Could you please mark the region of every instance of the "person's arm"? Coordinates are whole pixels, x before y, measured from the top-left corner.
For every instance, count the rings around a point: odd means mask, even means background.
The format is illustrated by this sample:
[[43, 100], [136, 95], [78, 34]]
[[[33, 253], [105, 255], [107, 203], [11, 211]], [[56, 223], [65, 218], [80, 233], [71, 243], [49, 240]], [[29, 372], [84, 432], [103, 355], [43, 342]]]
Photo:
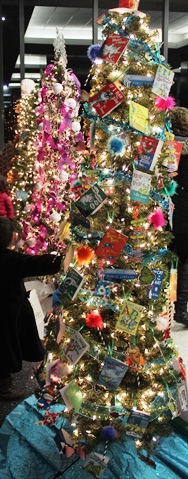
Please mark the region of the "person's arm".
[[12, 203], [8, 195], [6, 193], [4, 196], [4, 203], [7, 214], [7, 216], [9, 219], [13, 219], [14, 217], [14, 212]]
[[17, 252], [11, 252], [10, 258], [11, 266], [19, 277], [23, 278], [35, 276], [39, 276], [52, 275], [58, 272], [60, 269], [62, 259], [62, 255], [47, 254], [32, 256], [24, 254]]

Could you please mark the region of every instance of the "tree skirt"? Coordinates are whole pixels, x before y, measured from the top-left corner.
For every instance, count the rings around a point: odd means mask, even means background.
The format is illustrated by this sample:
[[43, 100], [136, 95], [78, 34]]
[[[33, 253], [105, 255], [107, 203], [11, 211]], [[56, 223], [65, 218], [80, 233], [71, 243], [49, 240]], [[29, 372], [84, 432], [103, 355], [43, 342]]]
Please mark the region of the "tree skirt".
[[[83, 469], [84, 459], [78, 458], [77, 453], [73, 454], [70, 459], [66, 459], [64, 455], [60, 453], [56, 444], [54, 438], [59, 428], [65, 426], [65, 422], [58, 418], [57, 427], [41, 426], [36, 423], [42, 419], [42, 413], [37, 410], [35, 397], [31, 396], [24, 401], [19, 405], [8, 415], [0, 429], [0, 479], [53, 479], [57, 478], [62, 479], [93, 479], [93, 475]], [[146, 464], [138, 458], [135, 448], [134, 442], [131, 438], [127, 438], [125, 443], [117, 442], [108, 446], [107, 455], [110, 459], [108, 466], [102, 474], [102, 479], [180, 479], [178, 478], [188, 479], [188, 438], [178, 434], [173, 433], [170, 437], [162, 439], [160, 445], [157, 450], [157, 454], [153, 458], [156, 465], [155, 469]], [[104, 444], [99, 444], [97, 452], [102, 454], [104, 449]], [[52, 408], [53, 412], [57, 412], [59, 406], [57, 405]]]

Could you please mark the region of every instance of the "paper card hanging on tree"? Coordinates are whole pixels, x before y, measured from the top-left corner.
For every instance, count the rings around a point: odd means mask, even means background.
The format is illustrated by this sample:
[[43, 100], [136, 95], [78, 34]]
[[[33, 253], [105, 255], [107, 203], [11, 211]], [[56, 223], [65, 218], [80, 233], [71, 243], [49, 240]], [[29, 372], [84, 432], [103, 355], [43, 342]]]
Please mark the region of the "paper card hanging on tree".
[[74, 446], [74, 439], [65, 429], [61, 428], [57, 433], [54, 438], [55, 441], [57, 445], [59, 450], [62, 451], [64, 450], [65, 445], [72, 447]]
[[110, 34], [109, 34], [101, 48], [101, 57], [102, 55], [103, 60], [107, 61], [107, 62], [116, 64], [123, 53], [129, 41], [129, 38], [126, 38], [118, 34], [112, 33]]
[[[136, 279], [138, 275], [137, 274], [135, 270], [117, 269], [104, 268], [102, 272], [103, 274], [104, 279], [110, 278], [113, 279], [120, 279], [131, 280]], [[99, 270], [98, 273], [99, 275]]]
[[150, 414], [142, 411], [136, 410], [131, 410], [130, 414], [128, 417], [126, 425], [126, 435], [132, 436], [132, 437], [140, 439], [143, 437], [144, 432], [145, 432], [147, 427], [150, 420]]
[[69, 411], [74, 408], [75, 411], [79, 411], [80, 408], [83, 401], [83, 397], [81, 392], [76, 383], [75, 379], [73, 379], [69, 384], [65, 386], [61, 389], [59, 391]]
[[122, 79], [122, 83], [127, 87], [136, 86], [150, 86], [153, 84], [154, 78], [153, 76], [132, 75], [127, 75], [125, 74]]
[[70, 268], [64, 280], [61, 284], [59, 288], [59, 290], [61, 293], [61, 297], [65, 296], [67, 298], [71, 300], [75, 299], [81, 287], [84, 282], [84, 278], [74, 269]]
[[146, 173], [141, 171], [137, 169], [134, 169], [133, 172], [131, 186], [130, 199], [144, 204], [148, 204], [149, 200], [150, 189], [151, 183], [151, 174]]
[[123, 362], [111, 357], [109, 357], [105, 363], [103, 368], [97, 381], [97, 384], [105, 386], [106, 388], [114, 391], [117, 389], [126, 373], [128, 369], [128, 365]]
[[138, 327], [139, 321], [140, 321], [143, 308], [144, 307], [133, 302], [125, 301], [123, 305], [122, 309], [116, 324], [116, 330], [121, 330], [129, 334], [134, 335], [135, 335]]
[[42, 341], [44, 338], [44, 313], [41, 306], [37, 293], [35, 289], [34, 289], [30, 291], [29, 300], [33, 309], [34, 314], [38, 331], [39, 336]]
[[96, 23], [99, 25], [103, 25], [103, 22], [106, 15], [105, 14], [104, 12], [102, 15], [97, 18]]
[[170, 278], [169, 293], [169, 297], [170, 301], [174, 302], [177, 301], [177, 269], [175, 268], [171, 268], [170, 273]]
[[102, 280], [98, 281], [95, 287], [95, 290], [93, 296], [105, 296], [109, 298], [110, 298], [110, 286], [112, 286], [112, 283], [108, 281], [107, 281]]
[[181, 411], [187, 411], [188, 409], [188, 393], [187, 388], [186, 381], [181, 381], [181, 382], [178, 386], [178, 394], [179, 400]]
[[130, 102], [129, 113], [129, 123], [131, 127], [145, 134], [149, 134], [149, 128], [148, 113], [148, 109], [145, 107], [133, 101]]
[[74, 334], [62, 349], [62, 353], [65, 355], [68, 360], [70, 364], [74, 365], [77, 364], [80, 359], [85, 353], [85, 352], [89, 350], [89, 345], [82, 336], [79, 332], [75, 332]]
[[67, 251], [64, 259], [63, 264], [64, 273], [66, 274], [72, 261], [74, 254], [74, 252], [72, 244], [70, 244]]
[[174, 208], [174, 204], [170, 196], [168, 199], [169, 205], [168, 216], [170, 229], [172, 230], [173, 228], [173, 216]]
[[103, 259], [107, 261], [111, 264], [115, 262], [123, 248], [128, 240], [128, 237], [117, 231], [112, 228], [108, 228], [108, 229], [102, 239], [95, 251], [95, 254], [101, 259]]
[[151, 272], [154, 273], [155, 277], [150, 286], [147, 287], [146, 296], [151, 299], [157, 300], [159, 296], [162, 284], [163, 276], [164, 276], [164, 272], [161, 270], [153, 269], [152, 267]]
[[180, 159], [181, 154], [182, 152], [183, 144], [179, 142], [174, 140], [165, 142], [166, 149], [166, 154], [167, 155], [163, 162], [163, 166], [167, 167], [167, 168], [169, 172], [173, 172], [177, 171]]
[[90, 454], [89, 455], [84, 463], [83, 468], [89, 473], [95, 477], [100, 479], [107, 466], [108, 462], [110, 458], [105, 455], [105, 456], [102, 455], [95, 452], [93, 452]]
[[73, 225], [73, 226], [80, 225], [87, 229], [90, 229], [90, 223], [88, 219], [82, 216], [78, 215], [73, 211], [71, 211], [70, 216], [70, 220]]
[[107, 198], [107, 196], [97, 183], [85, 193], [74, 204], [79, 210], [83, 216], [87, 216], [92, 215], [98, 210], [100, 209]]
[[135, 160], [135, 164], [139, 167], [144, 168], [147, 170], [153, 170], [155, 166], [156, 162], [161, 151], [161, 149], [163, 145], [163, 141], [150, 137], [144, 135], [141, 139], [140, 145], [138, 151], [138, 156]]
[[91, 97], [90, 98], [89, 102], [93, 107], [95, 109], [99, 116], [103, 118], [116, 108], [116, 107], [120, 105], [121, 103], [125, 98], [123, 94], [112, 81], [104, 87], [96, 94]]
[[167, 99], [173, 81], [174, 75], [174, 71], [170, 70], [163, 65], [158, 65], [158, 66], [153, 85], [152, 90], [152, 92], [164, 99]]

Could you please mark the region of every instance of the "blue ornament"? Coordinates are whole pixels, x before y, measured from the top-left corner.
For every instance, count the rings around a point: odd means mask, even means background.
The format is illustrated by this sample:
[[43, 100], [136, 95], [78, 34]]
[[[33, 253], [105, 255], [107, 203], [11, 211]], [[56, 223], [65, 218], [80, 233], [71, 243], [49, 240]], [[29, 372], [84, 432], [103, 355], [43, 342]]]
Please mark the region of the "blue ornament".
[[101, 432], [101, 439], [104, 441], [109, 441], [117, 437], [117, 433], [115, 429], [113, 427], [109, 426], [105, 426], [105, 428], [104, 426]]
[[92, 64], [98, 56], [99, 57], [101, 56], [99, 55], [98, 54], [101, 49], [101, 45], [92, 45], [88, 48], [87, 53], [88, 58], [91, 60]]
[[122, 153], [122, 152], [124, 148], [124, 141], [122, 139], [115, 137], [111, 137], [109, 140], [108, 145], [108, 149], [111, 154], [118, 154]]

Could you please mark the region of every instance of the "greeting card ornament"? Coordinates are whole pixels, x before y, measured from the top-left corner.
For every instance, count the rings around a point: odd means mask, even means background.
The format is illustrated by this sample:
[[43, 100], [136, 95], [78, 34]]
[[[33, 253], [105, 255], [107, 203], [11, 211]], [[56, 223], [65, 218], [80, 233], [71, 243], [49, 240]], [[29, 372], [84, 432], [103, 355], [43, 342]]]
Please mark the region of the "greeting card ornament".
[[138, 327], [139, 322], [141, 318], [141, 314], [144, 307], [138, 304], [129, 301], [125, 301], [122, 308], [118, 319], [116, 325], [116, 330], [121, 330], [129, 334], [134, 335], [135, 335]]
[[104, 325], [102, 317], [98, 312], [99, 311], [95, 310], [90, 313], [87, 314], [86, 319], [86, 325], [91, 328], [96, 328], [103, 329]]
[[152, 213], [150, 214], [148, 218], [149, 222], [153, 225], [155, 229], [158, 229], [165, 225], [165, 217], [164, 219], [163, 211], [159, 209], [157, 209]]
[[123, 53], [129, 41], [129, 39], [116, 33], [110, 33], [107, 37], [101, 48], [101, 54], [102, 58], [104, 61], [116, 64]]
[[126, 373], [128, 369], [128, 368], [127, 364], [112, 357], [108, 357], [97, 381], [97, 384], [101, 385], [105, 387], [110, 390], [114, 391], [117, 389]]
[[79, 265], [86, 265], [90, 263], [94, 256], [94, 251], [88, 246], [80, 246], [76, 251], [75, 249], [75, 253], [76, 261], [77, 261]]
[[123, 94], [116, 86], [113, 82], [110, 82], [102, 88], [99, 92], [94, 95], [90, 97], [89, 102], [93, 107], [101, 118], [103, 118], [120, 105], [125, 98]]

